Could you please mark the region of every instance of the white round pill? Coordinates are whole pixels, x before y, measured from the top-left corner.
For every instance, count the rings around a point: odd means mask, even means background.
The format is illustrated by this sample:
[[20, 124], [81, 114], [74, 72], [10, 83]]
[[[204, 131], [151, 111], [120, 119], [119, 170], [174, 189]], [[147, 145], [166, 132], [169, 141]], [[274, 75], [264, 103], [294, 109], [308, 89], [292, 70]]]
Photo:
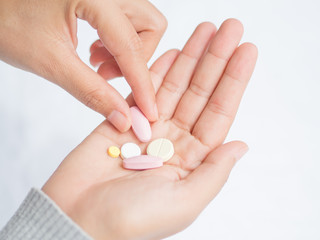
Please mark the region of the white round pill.
[[159, 157], [163, 159], [163, 162], [165, 162], [169, 160], [174, 154], [174, 147], [171, 141], [167, 139], [163, 138], [160, 138], [153, 141], [148, 145], [147, 150], [147, 154], [153, 156]]
[[141, 151], [140, 147], [137, 144], [129, 142], [122, 145], [121, 150], [121, 158], [124, 159], [130, 158], [133, 157], [139, 156], [141, 155]]

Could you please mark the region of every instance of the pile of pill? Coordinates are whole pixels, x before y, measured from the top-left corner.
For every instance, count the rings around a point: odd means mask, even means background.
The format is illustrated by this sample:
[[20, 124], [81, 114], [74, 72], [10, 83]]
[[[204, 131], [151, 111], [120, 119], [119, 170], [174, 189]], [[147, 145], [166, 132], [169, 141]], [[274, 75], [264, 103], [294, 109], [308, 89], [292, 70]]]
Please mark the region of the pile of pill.
[[[164, 138], [156, 139], [149, 144], [147, 148], [147, 155], [142, 155], [141, 149], [137, 144], [129, 142], [121, 146], [121, 149], [115, 146], [108, 147], [108, 155], [114, 158], [116, 158], [120, 156], [123, 160], [123, 167], [127, 169], [136, 170], [142, 170], [156, 168], [160, 167], [174, 155], [174, 148], [172, 142], [169, 140]], [[151, 128], [150, 124], [148, 120], [139, 109], [139, 108], [135, 106], [130, 108], [132, 116], [132, 129], [138, 139], [142, 142], [150, 142], [152, 135]]]

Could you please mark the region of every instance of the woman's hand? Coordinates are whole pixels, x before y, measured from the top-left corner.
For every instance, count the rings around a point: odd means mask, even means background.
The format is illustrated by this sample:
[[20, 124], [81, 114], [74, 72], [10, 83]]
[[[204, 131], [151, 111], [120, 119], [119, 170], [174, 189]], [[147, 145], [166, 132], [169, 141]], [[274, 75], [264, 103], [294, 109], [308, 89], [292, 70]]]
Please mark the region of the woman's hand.
[[[160, 239], [180, 231], [188, 226], [217, 194], [225, 183], [235, 162], [247, 151], [247, 145], [241, 142], [232, 142], [222, 145], [232, 123], [244, 91], [253, 71], [257, 56], [256, 46], [246, 42], [238, 47], [243, 31], [241, 23], [233, 19], [225, 21], [217, 33], [214, 25], [207, 23], [200, 24], [182, 51], [172, 50], [166, 53], [156, 61], [150, 70], [154, 85], [157, 92], [156, 99], [159, 109], [159, 120], [152, 124], [153, 139], [163, 137], [171, 140], [175, 148], [175, 155], [160, 168], [146, 171], [133, 171], [122, 168], [121, 159], [110, 158], [106, 153], [109, 146], [113, 145], [120, 146], [127, 142], [137, 142], [144, 153], [148, 144], [138, 142], [131, 130], [121, 135], [108, 122], [104, 122], [93, 131], [62, 163], [42, 189], [48, 195], [76, 222], [95, 239]], [[128, 101], [131, 106], [134, 100], [129, 96]]]
[[[35, 73], [59, 85], [88, 106], [107, 117], [120, 131], [127, 131], [131, 125], [131, 118], [129, 108], [126, 102], [117, 91], [110, 86], [100, 75], [96, 73], [81, 61], [76, 52], [77, 42], [77, 18], [88, 21], [93, 28], [97, 29], [100, 39], [91, 50], [94, 56], [93, 60], [94, 64], [99, 55], [105, 57], [99, 70], [105, 78], [109, 79], [123, 74], [133, 90], [136, 103], [151, 122], [157, 120], [158, 115], [155, 103], [155, 96], [147, 64], [166, 28], [167, 23], [162, 14], [147, 0], [45, 0], [38, 1], [34, 0], [23, 1], [15, 0], [0, 0], [0, 59], [15, 66]], [[98, 45], [99, 49], [93, 49]]]

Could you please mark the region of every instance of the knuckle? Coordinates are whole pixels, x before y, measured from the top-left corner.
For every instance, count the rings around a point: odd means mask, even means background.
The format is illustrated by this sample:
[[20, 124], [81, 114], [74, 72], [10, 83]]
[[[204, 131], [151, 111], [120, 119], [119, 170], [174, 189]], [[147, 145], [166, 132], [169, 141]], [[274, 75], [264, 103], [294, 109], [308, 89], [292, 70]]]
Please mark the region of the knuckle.
[[147, 24], [149, 28], [153, 30], [162, 34], [166, 29], [168, 25], [168, 22], [165, 16], [156, 8], [152, 5], [151, 6], [150, 10], [148, 13], [148, 19], [149, 24]]
[[244, 26], [243, 26], [242, 22], [237, 19], [233, 18], [230, 18], [226, 20], [223, 24], [229, 26], [227, 27], [232, 27], [233, 31], [235, 31], [242, 34], [244, 30]]
[[248, 42], [244, 42], [246, 43], [243, 43], [240, 47], [244, 48], [252, 55], [256, 57], [257, 57], [258, 53], [258, 48], [255, 44]]
[[134, 52], [138, 52], [142, 50], [143, 46], [143, 45], [142, 41], [138, 35], [133, 34], [128, 40], [126, 44], [126, 49]]
[[224, 105], [222, 101], [216, 98], [215, 98], [210, 101], [209, 100], [208, 106], [207, 106], [209, 110], [215, 114], [217, 114], [226, 118], [229, 120], [232, 120], [232, 118], [231, 114], [227, 111], [226, 110]]
[[167, 20], [163, 14], [159, 13], [159, 14], [155, 22], [156, 27], [159, 31], [160, 32], [162, 33], [166, 31], [164, 30], [166, 30], [168, 25], [168, 21]]
[[105, 96], [104, 92], [100, 89], [92, 89], [86, 93], [81, 97], [79, 98], [83, 99], [83, 103], [90, 108], [91, 108], [99, 112], [100, 112], [104, 104], [103, 105], [103, 100], [105, 97]]
[[189, 90], [190, 88], [190, 90], [193, 94], [202, 98], [204, 98], [208, 99], [210, 97], [211, 93], [211, 92], [207, 90], [209, 89], [204, 88], [201, 84], [197, 83], [194, 81], [195, 82], [191, 83]]
[[[33, 61], [33, 59], [29, 62], [38, 62], [41, 63], [35, 66], [32, 66], [32, 71], [41, 76], [63, 87], [64, 83], [63, 79], [65, 79], [68, 72], [68, 65], [64, 63], [67, 62], [73, 62], [75, 57], [75, 56], [69, 49], [61, 48], [58, 46], [54, 48], [55, 52], [51, 50], [46, 50], [42, 56], [36, 55], [32, 56], [32, 58], [37, 58], [35, 59], [38, 61]], [[62, 58], [65, 61], [61, 61]]]

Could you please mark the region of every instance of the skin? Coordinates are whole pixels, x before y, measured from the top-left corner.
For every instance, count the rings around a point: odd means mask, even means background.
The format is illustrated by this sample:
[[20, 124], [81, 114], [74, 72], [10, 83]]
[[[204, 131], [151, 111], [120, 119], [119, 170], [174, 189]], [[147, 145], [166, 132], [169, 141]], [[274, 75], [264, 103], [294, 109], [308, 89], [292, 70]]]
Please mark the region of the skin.
[[[152, 124], [153, 139], [164, 137], [172, 141], [175, 148], [175, 155], [161, 168], [143, 171], [133, 171], [122, 168], [121, 164], [122, 160], [109, 157], [106, 152], [111, 145], [120, 146], [127, 142], [136, 142], [141, 148], [142, 152], [146, 151], [147, 144], [143, 144], [138, 141], [131, 130], [121, 135], [107, 120], [100, 125], [66, 158], [44, 186], [43, 191], [52, 199], [80, 226], [95, 239], [160, 239], [178, 232], [190, 225], [211, 200], [216, 196], [227, 180], [231, 170], [236, 162], [249, 149], [245, 143], [237, 141], [223, 144], [234, 118], [244, 91], [253, 71], [257, 57], [257, 48], [252, 44], [247, 42], [238, 47], [243, 31], [242, 23], [234, 19], [229, 19], [223, 23], [218, 32], [212, 23], [202, 23], [197, 28], [182, 51], [172, 50], [160, 57], [149, 70], [157, 93], [156, 98], [159, 109], [159, 120]], [[127, 100], [130, 105], [135, 104], [131, 95]]]
[[[118, 76], [124, 76], [132, 88], [136, 103], [150, 121], [155, 121], [158, 117], [157, 109], [155, 103], [155, 94], [147, 64], [164, 32], [167, 25], [166, 19], [148, 0], [43, 0], [39, 1], [33, 0], [24, 1], [14, 0], [0, 0], [0, 59], [10, 64], [41, 76], [60, 86], [89, 107], [102, 114], [119, 130], [123, 132], [129, 129], [131, 125], [131, 117], [128, 105], [118, 92], [105, 81]], [[91, 49], [92, 57], [91, 62], [99, 68], [97, 73], [81, 61], [76, 52], [77, 42], [77, 18], [87, 21], [98, 33], [101, 40], [96, 41]]]

